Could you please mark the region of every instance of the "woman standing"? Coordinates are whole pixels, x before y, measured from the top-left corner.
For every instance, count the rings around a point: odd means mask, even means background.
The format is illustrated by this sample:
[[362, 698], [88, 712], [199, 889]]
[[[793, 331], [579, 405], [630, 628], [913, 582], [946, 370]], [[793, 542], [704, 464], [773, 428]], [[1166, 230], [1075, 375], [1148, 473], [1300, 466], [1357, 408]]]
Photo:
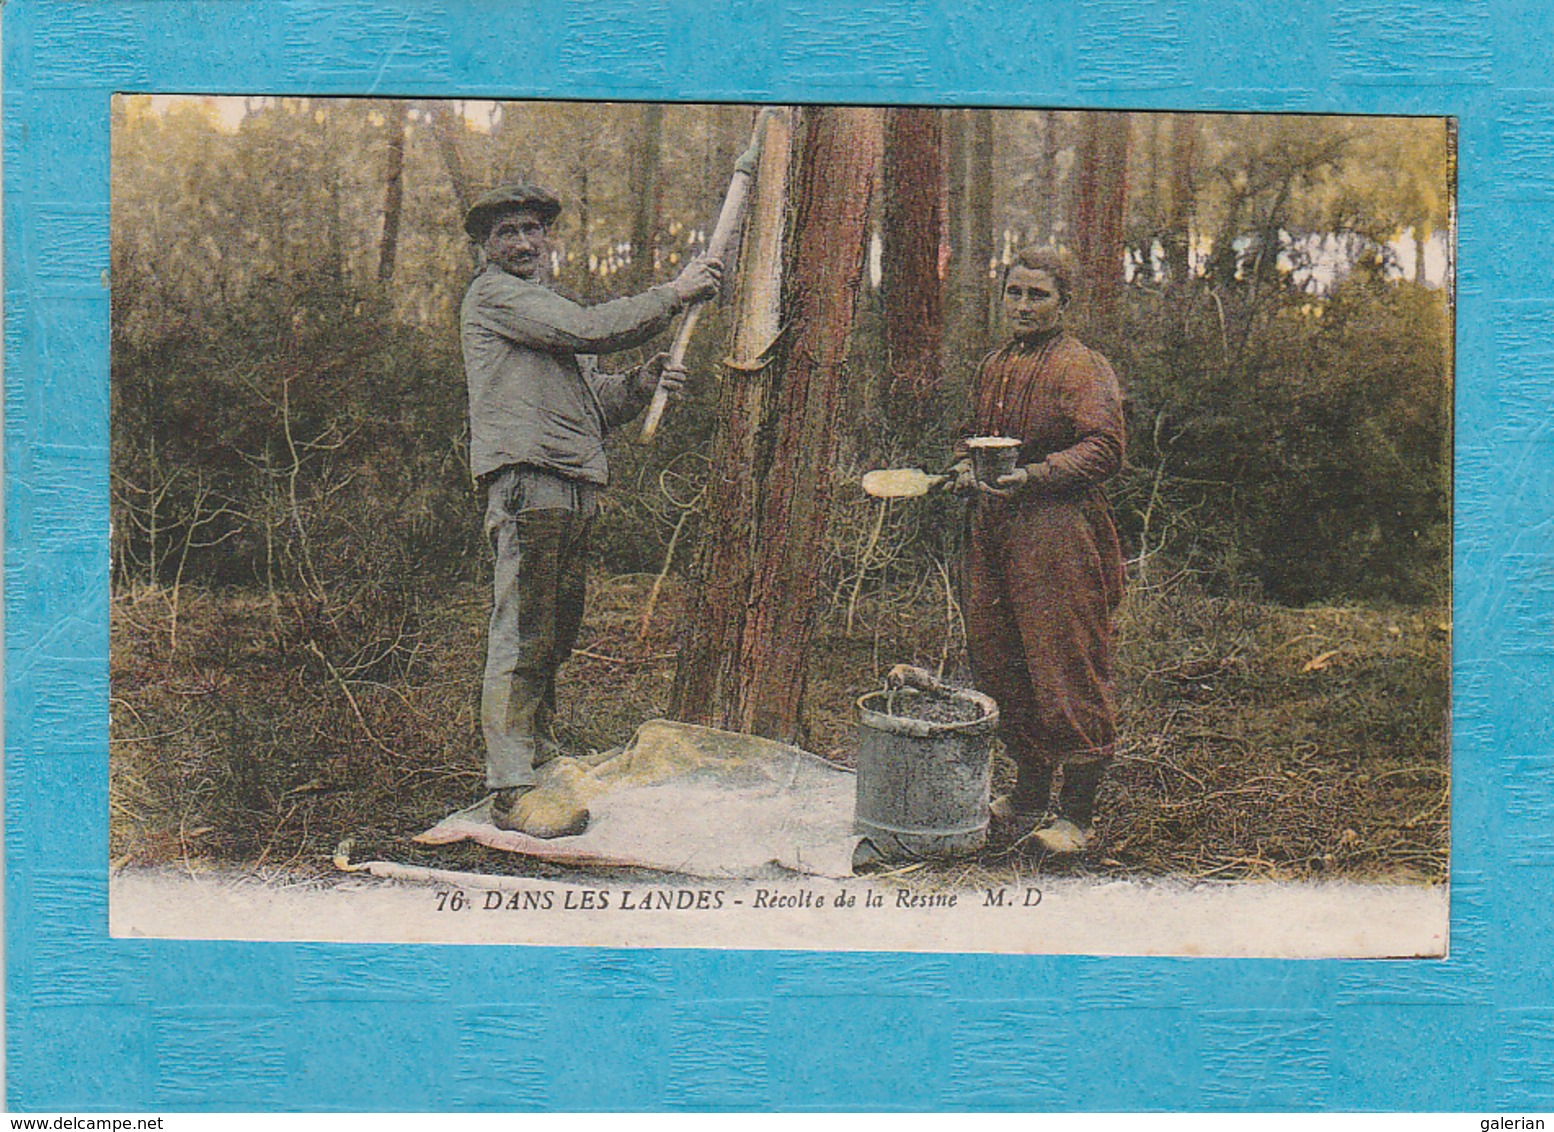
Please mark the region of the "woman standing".
[[[974, 434], [1017, 438], [1021, 442], [1016, 469], [990, 485], [976, 483], [969, 460], [958, 465], [954, 491], [974, 494], [963, 582], [969, 653], [978, 687], [999, 702], [1001, 738], [1018, 771], [1014, 791], [994, 801], [991, 814], [1006, 843], [1029, 837], [1051, 854], [1081, 853], [1091, 830], [1096, 794], [1115, 745], [1115, 705], [1111, 679], [1112, 619], [1121, 597], [1125, 574], [1111, 511], [1100, 487], [1124, 462], [1124, 421], [1118, 381], [1108, 361], [1063, 329], [1063, 315], [1073, 291], [1070, 259], [1050, 250], [1025, 250], [1005, 271], [1001, 302], [1013, 341], [983, 359], [973, 387]], [[1055, 811], [1048, 813], [1058, 767], [1062, 777]]]

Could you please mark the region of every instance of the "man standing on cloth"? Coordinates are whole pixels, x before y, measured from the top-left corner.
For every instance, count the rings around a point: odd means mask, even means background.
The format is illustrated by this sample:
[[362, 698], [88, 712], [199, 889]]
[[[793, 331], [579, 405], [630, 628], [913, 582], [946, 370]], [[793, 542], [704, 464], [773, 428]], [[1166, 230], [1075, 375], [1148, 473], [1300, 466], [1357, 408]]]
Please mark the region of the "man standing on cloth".
[[715, 295], [722, 275], [719, 261], [698, 257], [671, 283], [589, 308], [570, 301], [544, 286], [549, 257], [547, 235], [562, 206], [553, 194], [534, 185], [515, 182], [482, 195], [465, 216], [465, 232], [483, 248], [485, 267], [469, 287], [461, 308], [461, 340], [468, 383], [472, 474], [487, 491], [486, 530], [495, 554], [495, 579], [481, 707], [488, 785], [497, 793], [492, 818], [497, 827], [540, 837], [569, 836], [586, 829], [588, 811], [565, 791], [544, 801], [535, 798], [536, 769], [561, 753], [553, 732], [556, 669], [570, 656], [583, 615], [587, 538], [599, 491], [609, 482], [603, 436], [644, 409], [661, 383], [673, 397], [682, 387], [686, 373], [660, 353], [630, 374], [600, 374], [594, 357], [639, 346], [665, 329], [677, 310]]

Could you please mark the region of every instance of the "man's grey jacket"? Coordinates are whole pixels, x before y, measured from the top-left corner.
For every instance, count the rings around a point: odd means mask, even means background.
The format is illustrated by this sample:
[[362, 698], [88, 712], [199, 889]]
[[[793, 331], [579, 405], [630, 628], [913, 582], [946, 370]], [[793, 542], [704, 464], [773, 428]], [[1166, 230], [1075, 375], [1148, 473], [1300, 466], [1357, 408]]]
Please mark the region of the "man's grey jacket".
[[507, 465], [523, 465], [601, 487], [609, 480], [603, 436], [641, 411], [649, 399], [634, 390], [630, 376], [600, 374], [594, 356], [640, 346], [665, 329], [681, 304], [672, 286], [660, 285], [640, 294], [585, 308], [544, 287], [489, 266], [473, 280], [461, 308], [461, 338], [469, 391], [472, 474], [478, 479]]

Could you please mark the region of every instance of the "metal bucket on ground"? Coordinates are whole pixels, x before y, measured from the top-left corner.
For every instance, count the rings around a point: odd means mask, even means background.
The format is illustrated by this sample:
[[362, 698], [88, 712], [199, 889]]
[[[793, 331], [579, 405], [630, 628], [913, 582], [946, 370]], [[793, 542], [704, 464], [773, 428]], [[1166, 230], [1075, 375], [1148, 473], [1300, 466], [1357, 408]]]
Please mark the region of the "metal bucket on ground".
[[954, 856], [975, 851], [986, 842], [991, 767], [990, 742], [998, 721], [998, 706], [988, 695], [935, 684], [932, 688], [904, 687], [871, 692], [858, 700], [860, 741], [856, 777], [855, 830], [864, 836], [854, 866], [880, 861]]

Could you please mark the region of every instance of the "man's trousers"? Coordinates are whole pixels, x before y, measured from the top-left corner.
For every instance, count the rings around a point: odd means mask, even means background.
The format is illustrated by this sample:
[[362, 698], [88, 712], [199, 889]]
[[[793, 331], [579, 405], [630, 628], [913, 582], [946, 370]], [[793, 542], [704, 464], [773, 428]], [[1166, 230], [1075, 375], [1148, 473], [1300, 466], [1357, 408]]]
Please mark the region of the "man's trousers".
[[585, 560], [593, 507], [592, 490], [546, 474], [519, 468], [507, 468], [491, 481], [485, 527], [495, 555], [494, 595], [481, 700], [481, 720], [486, 750], [487, 784], [492, 789], [534, 784], [536, 768], [560, 751], [553, 732], [557, 670], [570, 656], [582, 621], [585, 596]]

